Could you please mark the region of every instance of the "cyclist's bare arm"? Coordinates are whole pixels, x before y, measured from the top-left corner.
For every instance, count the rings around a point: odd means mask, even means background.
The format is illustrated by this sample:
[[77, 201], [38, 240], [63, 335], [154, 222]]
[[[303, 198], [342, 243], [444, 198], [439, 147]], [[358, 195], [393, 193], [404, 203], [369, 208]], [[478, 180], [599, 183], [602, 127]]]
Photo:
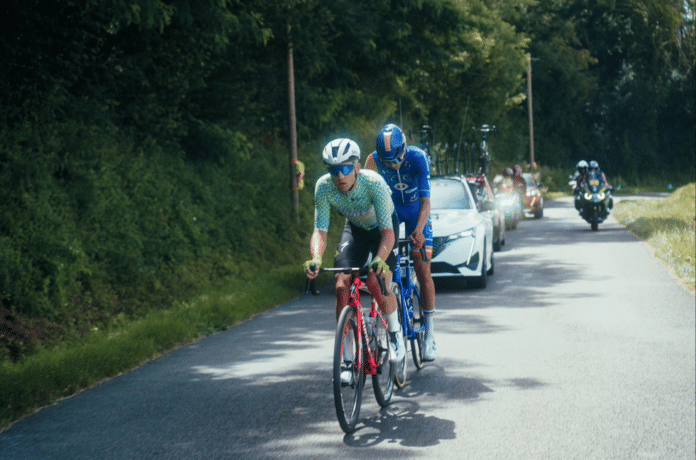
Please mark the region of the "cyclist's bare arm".
[[375, 162], [372, 154], [371, 154], [369, 155], [368, 155], [366, 160], [365, 163], [364, 168], [367, 169], [377, 172], [379, 172], [377, 166]]
[[[312, 235], [310, 242], [310, 252], [313, 258], [320, 258], [324, 255], [328, 242], [328, 235], [326, 231], [315, 229]], [[309, 279], [315, 279], [318, 275], [318, 269], [312, 272], [309, 268], [306, 270], [306, 274]]]
[[386, 261], [390, 254], [394, 246], [395, 239], [395, 235], [393, 229], [389, 228], [381, 231], [381, 237], [379, 249], [377, 255], [384, 261]]
[[413, 251], [418, 251], [425, 241], [425, 237], [423, 233], [423, 230], [427, 222], [430, 215], [431, 205], [430, 197], [420, 197], [420, 210], [417, 224], [413, 234], [408, 236], [409, 240], [413, 243]]

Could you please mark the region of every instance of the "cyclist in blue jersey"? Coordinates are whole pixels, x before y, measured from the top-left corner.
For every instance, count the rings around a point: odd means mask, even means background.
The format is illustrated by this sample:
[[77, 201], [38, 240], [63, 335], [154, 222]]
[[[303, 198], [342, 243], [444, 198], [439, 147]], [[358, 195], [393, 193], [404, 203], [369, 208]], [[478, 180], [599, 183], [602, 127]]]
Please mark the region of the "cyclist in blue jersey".
[[[435, 287], [431, 274], [430, 260], [432, 256], [433, 241], [430, 214], [430, 163], [427, 154], [420, 148], [407, 145], [405, 137], [401, 129], [396, 124], [389, 124], [380, 131], [376, 141], [376, 151], [369, 155], [364, 168], [376, 171], [384, 178], [391, 190], [391, 194], [399, 220], [405, 223], [406, 234], [412, 243], [412, 255], [420, 288], [426, 326], [424, 352], [424, 360], [431, 361], [437, 357], [437, 350], [434, 338]], [[419, 249], [424, 246], [427, 260], [423, 260]]]
[[[329, 172], [317, 181], [315, 192], [315, 226], [310, 243], [311, 260], [305, 262], [306, 276], [310, 279], [316, 278], [328, 240], [328, 233], [331, 206], [337, 208], [340, 214], [347, 218], [334, 262], [334, 267], [361, 267], [366, 263], [370, 253], [374, 254], [372, 262], [377, 262], [379, 268], [375, 271], [370, 270], [366, 284], [387, 320], [392, 346], [390, 358], [392, 362], [402, 361], [405, 353], [405, 347], [397, 310], [396, 296], [389, 289], [386, 297], [382, 295], [377, 276], [382, 276], [389, 287], [392, 273], [396, 266], [396, 254], [399, 226], [388, 186], [380, 175], [368, 170], [360, 171], [360, 149], [354, 141], [347, 139], [335, 139], [326, 145], [321, 154]], [[352, 281], [351, 274], [336, 273], [336, 319], [348, 303]], [[350, 379], [350, 370], [345, 372]]]

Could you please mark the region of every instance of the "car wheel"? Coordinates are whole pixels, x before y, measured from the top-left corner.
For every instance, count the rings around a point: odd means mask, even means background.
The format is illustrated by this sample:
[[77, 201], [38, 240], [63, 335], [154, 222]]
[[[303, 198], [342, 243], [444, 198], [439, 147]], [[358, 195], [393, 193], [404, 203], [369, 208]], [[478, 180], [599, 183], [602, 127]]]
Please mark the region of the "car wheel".
[[494, 252], [492, 252], [491, 255], [491, 260], [490, 267], [487, 272], [487, 276], [488, 274], [489, 276], [494, 274]]

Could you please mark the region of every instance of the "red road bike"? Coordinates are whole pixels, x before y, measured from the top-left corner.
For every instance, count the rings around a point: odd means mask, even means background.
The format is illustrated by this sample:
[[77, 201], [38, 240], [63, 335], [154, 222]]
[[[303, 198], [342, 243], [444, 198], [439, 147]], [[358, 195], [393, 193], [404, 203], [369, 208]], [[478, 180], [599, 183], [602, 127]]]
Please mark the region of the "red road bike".
[[[390, 402], [394, 388], [394, 370], [390, 360], [390, 344], [387, 323], [380, 310], [375, 299], [370, 296], [371, 306], [368, 316], [363, 313], [361, 293], [369, 295], [366, 285], [360, 277], [366, 275], [370, 267], [361, 268], [321, 268], [319, 272], [338, 272], [351, 273], [353, 277], [348, 305], [342, 310], [337, 323], [333, 359], [333, 384], [335, 408], [340, 426], [347, 434], [354, 430], [358, 421], [364, 384], [367, 375], [371, 375], [375, 397], [380, 407], [386, 407]], [[308, 279], [306, 291], [318, 295], [313, 283]], [[386, 295], [386, 287], [382, 277], [378, 276], [382, 292]]]

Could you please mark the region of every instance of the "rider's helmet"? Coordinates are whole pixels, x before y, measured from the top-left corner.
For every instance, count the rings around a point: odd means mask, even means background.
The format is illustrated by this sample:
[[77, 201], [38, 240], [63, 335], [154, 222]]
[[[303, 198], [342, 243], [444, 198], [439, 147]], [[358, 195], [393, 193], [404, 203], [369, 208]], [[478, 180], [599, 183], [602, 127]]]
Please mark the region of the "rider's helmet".
[[513, 175], [513, 171], [512, 168], [508, 167], [506, 168], [505, 168], [503, 173], [504, 177], [508, 177], [508, 178], [512, 176]]
[[522, 167], [518, 164], [514, 166], [514, 175], [517, 176], [521, 176], [522, 172]]
[[588, 163], [584, 160], [582, 160], [577, 163], [577, 171], [581, 173], [585, 173], [586, 172], [588, 168]]
[[398, 164], [402, 162], [406, 151], [406, 139], [401, 129], [396, 124], [387, 124], [381, 131], [377, 137], [376, 142], [376, 150], [380, 158], [387, 164]]
[[593, 169], [598, 170], [599, 168], [598, 162], [594, 160], [593, 160], [589, 162], [589, 169]]
[[337, 165], [348, 161], [359, 162], [360, 160], [360, 150], [356, 142], [345, 138], [339, 138], [334, 140], [333, 140], [326, 145], [322, 153], [323, 162], [327, 165]]

